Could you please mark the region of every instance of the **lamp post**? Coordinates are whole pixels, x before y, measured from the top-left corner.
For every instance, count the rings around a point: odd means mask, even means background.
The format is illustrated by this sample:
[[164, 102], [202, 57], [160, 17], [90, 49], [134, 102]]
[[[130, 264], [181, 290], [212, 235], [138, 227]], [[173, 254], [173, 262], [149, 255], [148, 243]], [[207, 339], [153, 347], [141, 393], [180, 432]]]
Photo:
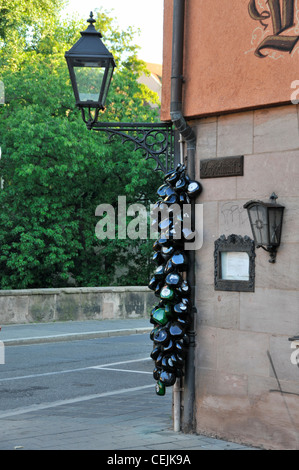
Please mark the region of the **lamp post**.
[[[156, 169], [164, 173], [164, 185], [170, 193], [162, 195], [157, 192], [161, 199], [156, 203], [159, 207], [174, 203], [170, 198], [173, 196], [182, 211], [185, 204], [191, 206], [191, 229], [193, 236], [195, 236], [195, 198], [202, 192], [202, 185], [195, 180], [195, 161], [196, 139], [195, 133], [182, 116], [182, 67], [184, 8], [184, 0], [175, 2], [173, 41], [173, 73], [175, 82], [172, 81], [171, 123], [114, 123], [98, 122], [99, 111], [104, 109], [105, 102], [114, 69], [114, 61], [107, 49], [103, 52], [103, 44], [93, 25], [94, 21], [91, 13], [87, 30], [81, 33], [82, 37], [65, 56], [68, 64], [77, 106], [81, 108], [83, 119], [89, 130], [104, 131], [111, 137], [117, 135], [121, 137], [123, 142], [132, 141], [135, 145], [135, 150], [142, 149], [145, 158], [153, 158], [157, 163]], [[154, 255], [153, 260], [162, 259], [162, 265], [158, 266], [158, 284], [155, 280], [148, 286], [155, 290], [155, 295], [160, 298], [159, 306], [155, 307], [151, 317], [155, 327], [152, 333], [154, 342], [158, 342], [164, 334], [175, 349], [169, 363], [168, 352], [163, 344], [159, 354], [159, 362], [154, 349], [156, 369], [153, 376], [157, 381], [157, 395], [163, 395], [167, 386], [176, 385], [175, 413], [176, 421], [175, 430], [180, 430], [180, 403], [178, 398], [181, 391], [182, 368], [184, 367], [184, 397], [183, 430], [189, 432], [192, 426], [195, 395], [194, 364], [195, 336], [195, 251], [191, 249], [184, 253], [184, 243], [176, 243], [175, 237], [176, 227], [172, 226], [155, 242], [153, 249], [158, 252], [158, 256]], [[187, 155], [189, 175], [186, 174], [186, 167], [180, 163], [180, 150], [174, 149], [175, 136], [174, 132], [183, 137], [187, 145]], [[84, 73], [85, 68], [92, 68], [104, 67], [100, 80], [92, 82], [92, 73]], [[172, 285], [178, 278], [181, 282], [180, 287]], [[163, 331], [158, 330], [169, 316]], [[176, 38], [182, 44], [176, 48]], [[80, 80], [81, 68], [82, 72], [82, 89]], [[187, 279], [181, 279], [181, 271]], [[106, 54], [104, 59], [100, 54]], [[93, 47], [93, 53], [89, 52]], [[88, 115], [84, 114], [87, 109]]]
[[270, 198], [270, 202], [266, 203], [258, 200], [253, 200], [246, 203], [244, 207], [248, 212], [251, 227], [253, 235], [257, 248], [261, 248], [270, 253], [270, 263], [275, 263], [276, 261], [277, 250], [281, 242], [281, 237], [283, 217], [285, 207], [276, 203], [277, 196], [274, 192]]
[[96, 30], [94, 25], [95, 21], [92, 11], [88, 20], [89, 25], [87, 29], [81, 33], [81, 37], [70, 50], [65, 53], [71, 81], [77, 107], [81, 110], [82, 117], [89, 130], [104, 131], [111, 137], [115, 135], [120, 136], [123, 142], [132, 141], [135, 146], [135, 150], [142, 149], [145, 159], [151, 158], [156, 161], [156, 169], [165, 173], [176, 165], [174, 154], [174, 132], [171, 123], [118, 123], [98, 122], [99, 112], [105, 110], [105, 104], [114, 70], [116, 66], [113, 56], [102, 42], [102, 34]]

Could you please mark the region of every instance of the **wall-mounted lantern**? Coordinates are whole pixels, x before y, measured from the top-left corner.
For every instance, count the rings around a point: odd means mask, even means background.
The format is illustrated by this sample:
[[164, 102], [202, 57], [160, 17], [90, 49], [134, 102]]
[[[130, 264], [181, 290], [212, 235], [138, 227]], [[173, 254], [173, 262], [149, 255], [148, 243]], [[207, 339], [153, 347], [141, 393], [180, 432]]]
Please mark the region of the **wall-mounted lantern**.
[[251, 227], [255, 243], [257, 248], [261, 248], [270, 253], [270, 263], [275, 263], [276, 259], [277, 250], [280, 245], [284, 210], [286, 208], [276, 202], [277, 196], [274, 192], [270, 198], [270, 202], [266, 203], [258, 200], [253, 200], [246, 203], [244, 207], [248, 212]]

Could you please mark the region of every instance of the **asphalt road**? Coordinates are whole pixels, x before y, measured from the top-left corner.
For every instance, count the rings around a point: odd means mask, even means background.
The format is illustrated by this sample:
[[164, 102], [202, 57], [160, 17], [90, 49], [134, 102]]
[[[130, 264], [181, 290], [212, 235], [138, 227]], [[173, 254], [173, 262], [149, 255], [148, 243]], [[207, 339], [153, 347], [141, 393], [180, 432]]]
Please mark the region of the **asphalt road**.
[[[152, 451], [157, 459], [157, 452], [175, 452], [195, 450], [246, 450], [246, 446], [220, 440], [213, 437], [173, 432], [172, 411], [172, 390], [168, 390], [164, 397], [157, 396], [155, 392], [155, 383], [152, 374], [154, 364], [149, 355], [153, 347], [148, 333], [123, 336], [114, 336], [85, 340], [73, 340], [57, 342], [11, 346], [5, 347], [5, 364], [0, 365], [0, 450], [104, 450], [108, 452], [99, 454], [103, 462], [107, 464], [107, 458], [116, 457], [110, 450], [123, 451]], [[150, 457], [143, 462], [150, 463]]]
[[154, 391], [155, 383], [152, 374], [153, 362], [149, 357], [152, 347], [148, 334], [138, 334], [129, 336], [105, 338], [81, 341], [72, 341], [57, 343], [7, 347], [5, 353], [5, 365], [0, 365], [0, 417], [4, 417], [14, 410], [34, 405], [42, 407], [48, 404], [60, 401], [75, 399], [79, 401], [96, 394], [100, 394], [124, 390], [135, 387], [152, 386]]

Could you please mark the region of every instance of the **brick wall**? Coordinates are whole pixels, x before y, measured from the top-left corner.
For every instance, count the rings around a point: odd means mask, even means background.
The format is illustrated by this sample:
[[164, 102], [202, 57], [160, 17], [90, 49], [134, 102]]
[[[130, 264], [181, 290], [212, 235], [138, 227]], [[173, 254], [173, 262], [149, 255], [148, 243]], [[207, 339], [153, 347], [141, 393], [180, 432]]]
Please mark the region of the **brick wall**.
[[[193, 122], [197, 133], [197, 177], [201, 159], [227, 156], [244, 155], [244, 176], [201, 180], [204, 190], [198, 202], [204, 204], [204, 245], [197, 253], [197, 310], [196, 383], [196, 431], [214, 434], [220, 437], [272, 449], [299, 449], [299, 368], [290, 362], [291, 349], [288, 338], [299, 333], [299, 106], [289, 105], [203, 119]], [[282, 235], [282, 243], [278, 251], [276, 264], [269, 264], [269, 255], [261, 249], [256, 251], [255, 293], [214, 291], [214, 241], [223, 234], [252, 235], [244, 203], [252, 199], [268, 200], [274, 190], [279, 197], [278, 202], [286, 207]]]

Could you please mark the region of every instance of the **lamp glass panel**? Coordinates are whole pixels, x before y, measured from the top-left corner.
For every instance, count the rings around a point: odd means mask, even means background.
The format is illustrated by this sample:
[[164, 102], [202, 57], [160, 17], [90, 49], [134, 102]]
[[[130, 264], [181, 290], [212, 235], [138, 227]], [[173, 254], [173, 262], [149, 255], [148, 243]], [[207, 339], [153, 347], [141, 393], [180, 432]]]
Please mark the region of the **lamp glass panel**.
[[269, 233], [268, 228], [269, 230], [268, 221], [267, 208], [261, 205], [254, 205], [250, 210], [250, 216], [252, 227], [254, 237], [257, 245], [269, 245]]
[[270, 245], [277, 246], [279, 246], [280, 242], [281, 235], [282, 219], [282, 210], [279, 208], [275, 208], [275, 207], [269, 209], [269, 223], [270, 241]]
[[88, 66], [75, 66], [74, 69], [79, 96], [80, 102], [99, 102], [102, 85], [103, 78], [104, 76], [105, 68], [99, 67], [98, 68], [98, 64], [88, 64]]
[[109, 88], [110, 83], [113, 73], [114, 68], [111, 62], [110, 61], [109, 66], [106, 81], [104, 90], [103, 91], [102, 101], [103, 105], [105, 104]]

